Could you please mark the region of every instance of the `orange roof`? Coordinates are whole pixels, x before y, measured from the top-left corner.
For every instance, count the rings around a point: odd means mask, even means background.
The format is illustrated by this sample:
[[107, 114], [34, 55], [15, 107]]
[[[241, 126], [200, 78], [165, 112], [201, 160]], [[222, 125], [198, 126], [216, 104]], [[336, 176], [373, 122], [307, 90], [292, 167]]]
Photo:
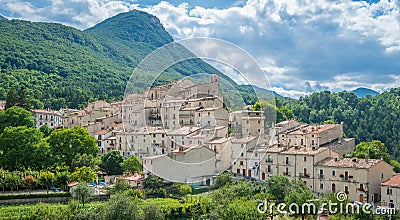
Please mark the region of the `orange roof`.
[[101, 130], [94, 133], [96, 135], [104, 135], [110, 132], [109, 130]]
[[400, 188], [400, 174], [398, 174], [394, 176], [385, 182], [381, 184], [384, 186], [388, 186]]
[[68, 187], [72, 187], [80, 184], [78, 183], [80, 182], [73, 181], [75, 182], [72, 182], [67, 185]]
[[137, 175], [135, 176], [130, 176], [122, 178], [125, 180], [132, 181], [140, 181], [144, 179], [141, 175]]
[[122, 123], [118, 123], [114, 122], [116, 123], [112, 123], [108, 126], [111, 127], [116, 127], [122, 125]]

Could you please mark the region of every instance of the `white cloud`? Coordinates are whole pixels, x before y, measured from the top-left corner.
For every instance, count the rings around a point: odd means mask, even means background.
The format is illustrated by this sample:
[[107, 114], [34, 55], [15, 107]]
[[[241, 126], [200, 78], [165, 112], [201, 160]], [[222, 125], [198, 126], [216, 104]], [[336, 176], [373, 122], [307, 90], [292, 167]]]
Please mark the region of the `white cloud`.
[[29, 1], [17, 0], [18, 1], [10, 0], [1, 0], [0, 5], [3, 5], [6, 10], [10, 11], [13, 18], [24, 19], [34, 21], [61, 22], [61, 23], [83, 29], [90, 27], [102, 21], [119, 13], [128, 11], [137, 6], [136, 4], [120, 1], [98, 0], [71, 0], [67, 1], [59, 0], [49, 0], [47, 5], [43, 7], [38, 7]]

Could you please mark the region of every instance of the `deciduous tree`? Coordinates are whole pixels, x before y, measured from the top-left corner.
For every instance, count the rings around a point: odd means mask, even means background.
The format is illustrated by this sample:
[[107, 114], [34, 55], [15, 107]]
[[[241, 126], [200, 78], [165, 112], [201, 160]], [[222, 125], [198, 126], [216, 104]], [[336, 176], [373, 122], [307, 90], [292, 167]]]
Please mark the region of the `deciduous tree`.
[[102, 160], [100, 165], [101, 169], [102, 169], [110, 175], [118, 175], [122, 174], [123, 170], [122, 166], [121, 168], [121, 163], [122, 163], [124, 159], [120, 152], [116, 150], [112, 150], [114, 151], [107, 152], [104, 156], [103, 154]]
[[128, 172], [132, 174], [136, 171], [136, 172], [140, 172], [142, 169], [142, 165], [138, 158], [134, 156], [131, 156], [127, 158], [121, 163], [121, 167], [123, 168], [123, 171]]
[[84, 128], [78, 126], [68, 129], [59, 129], [54, 131], [49, 137], [48, 142], [51, 148], [51, 153], [61, 161], [59, 162], [64, 162], [68, 166], [70, 166], [75, 156], [79, 154], [83, 155], [84, 154], [96, 156], [98, 149], [96, 145], [96, 139], [89, 134]]
[[86, 202], [92, 197], [94, 196], [94, 189], [91, 188], [86, 185], [81, 183], [76, 186], [72, 187], [70, 191], [72, 197], [75, 199], [79, 200], [82, 204], [83, 208]]
[[84, 167], [86, 166], [78, 168], [77, 167], [76, 171], [71, 174], [71, 179], [75, 181], [82, 182], [93, 182], [96, 177], [96, 173], [89, 167]]
[[25, 176], [22, 180], [23, 185], [28, 189], [29, 193], [31, 193], [32, 188], [36, 186], [37, 182], [37, 180], [34, 176], [30, 175], [26, 175], [28, 176]]
[[2, 158], [0, 162], [2, 167], [8, 170], [24, 170], [29, 168], [36, 169], [41, 169], [48, 161], [49, 146], [43, 139], [43, 134], [34, 128], [30, 128], [23, 126], [21, 127], [9, 127], [4, 130], [3, 134], [0, 135], [0, 149], [2, 152]]
[[25, 126], [29, 128], [33, 128], [35, 126], [35, 122], [33, 116], [31, 112], [24, 109], [23, 108], [14, 106], [15, 107], [11, 107], [4, 111], [0, 111], [0, 133], [2, 133], [6, 127], [12, 127]]
[[47, 194], [49, 191], [49, 187], [54, 184], [55, 178], [55, 174], [50, 171], [41, 171], [38, 180], [41, 185], [46, 187]]

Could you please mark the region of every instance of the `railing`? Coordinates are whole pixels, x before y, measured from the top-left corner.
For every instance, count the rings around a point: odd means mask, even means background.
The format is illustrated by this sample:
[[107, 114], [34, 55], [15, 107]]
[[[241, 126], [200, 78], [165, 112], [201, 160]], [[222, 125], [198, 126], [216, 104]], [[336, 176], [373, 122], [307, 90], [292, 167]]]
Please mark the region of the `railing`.
[[318, 175], [319, 179], [324, 179], [324, 174], [320, 174]]
[[195, 123], [193, 122], [184, 122], [180, 124], [187, 125], [193, 125]]
[[310, 174], [304, 173], [299, 173], [299, 177], [304, 178], [309, 178], [310, 176]]
[[162, 117], [158, 114], [151, 114], [147, 117], [150, 119], [160, 120], [161, 118]]

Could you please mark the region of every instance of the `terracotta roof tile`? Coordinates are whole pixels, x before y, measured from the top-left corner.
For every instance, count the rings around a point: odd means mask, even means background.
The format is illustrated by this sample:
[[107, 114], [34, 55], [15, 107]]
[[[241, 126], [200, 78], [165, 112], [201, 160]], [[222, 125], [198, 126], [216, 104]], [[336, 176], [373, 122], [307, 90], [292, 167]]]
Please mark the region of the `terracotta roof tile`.
[[388, 186], [400, 188], [400, 174], [398, 174], [394, 176], [385, 182], [381, 184], [384, 186]]

